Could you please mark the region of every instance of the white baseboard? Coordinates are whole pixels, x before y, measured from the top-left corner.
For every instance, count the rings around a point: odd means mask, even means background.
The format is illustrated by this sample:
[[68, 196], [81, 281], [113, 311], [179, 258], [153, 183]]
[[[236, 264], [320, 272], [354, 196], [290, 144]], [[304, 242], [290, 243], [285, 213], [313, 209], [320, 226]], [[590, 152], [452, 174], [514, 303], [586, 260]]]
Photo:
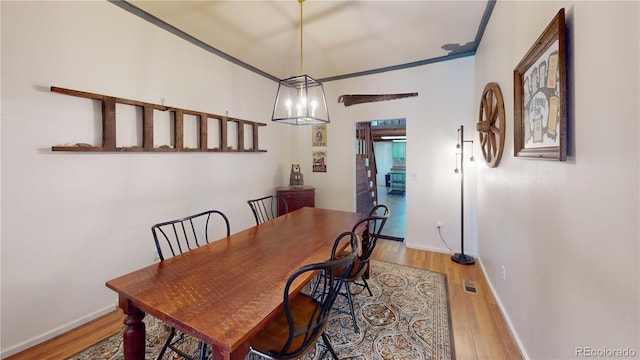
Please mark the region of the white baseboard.
[[111, 305], [99, 310], [59, 327], [39, 336], [33, 338], [10, 348], [0, 351], [0, 360], [18, 353], [46, 341], [80, 326], [109, 313], [117, 308], [117, 301], [114, 305]]
[[523, 344], [520, 339], [514, 327], [508, 314], [495, 290], [493, 285], [479, 256], [477, 259], [486, 280], [490, 288], [490, 290], [495, 300], [498, 307], [504, 318], [511, 333], [514, 338], [524, 360], [528, 360], [530, 359]]
[[[428, 251], [453, 255], [453, 254], [457, 252], [455, 250], [451, 251], [449, 249], [445, 248], [440, 248], [425, 246], [413, 243], [409, 243], [407, 242], [405, 243], [406, 247], [415, 249]], [[476, 254], [468, 253], [465, 252], [466, 255], [469, 255], [474, 257], [478, 256]]]

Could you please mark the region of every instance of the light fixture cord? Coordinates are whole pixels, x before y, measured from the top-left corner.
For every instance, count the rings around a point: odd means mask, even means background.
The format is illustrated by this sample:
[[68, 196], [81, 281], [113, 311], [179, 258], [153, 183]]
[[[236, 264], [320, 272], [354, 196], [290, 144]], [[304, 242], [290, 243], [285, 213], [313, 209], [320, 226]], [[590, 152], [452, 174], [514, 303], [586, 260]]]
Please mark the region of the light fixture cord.
[[306, 0], [297, 0], [300, 4], [300, 74], [303, 74], [303, 2]]

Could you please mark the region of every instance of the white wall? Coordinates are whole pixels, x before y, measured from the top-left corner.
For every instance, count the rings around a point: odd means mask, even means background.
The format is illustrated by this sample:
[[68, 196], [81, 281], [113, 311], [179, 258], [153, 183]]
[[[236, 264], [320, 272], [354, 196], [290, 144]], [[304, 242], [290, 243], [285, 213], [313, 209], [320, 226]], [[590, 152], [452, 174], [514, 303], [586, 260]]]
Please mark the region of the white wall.
[[[490, 170], [480, 161], [465, 168], [465, 252], [480, 253], [482, 264], [521, 346], [529, 358], [573, 358], [576, 346], [634, 348], [638, 353], [639, 196], [638, 3], [582, 2], [498, 2], [475, 59], [466, 58], [398, 71], [325, 83], [332, 123], [328, 127], [328, 173], [311, 173], [311, 128], [274, 124], [261, 128], [260, 143], [266, 154], [112, 154], [52, 153], [49, 146], [70, 142], [97, 142], [99, 109], [91, 101], [48, 92], [51, 85], [158, 103], [163, 96], [170, 105], [268, 123], [276, 84], [228, 63], [106, 2], [2, 2], [2, 15], [2, 177], [2, 263], [2, 357], [114, 308], [115, 294], [104, 287], [104, 281], [152, 262], [153, 248], [149, 228], [153, 223], [211, 207], [226, 211], [236, 232], [254, 222], [244, 200], [287, 183], [290, 163], [301, 163], [306, 184], [316, 186], [316, 206], [344, 210], [355, 210], [354, 123], [402, 116], [407, 119], [407, 246], [445, 251], [434, 229], [436, 221], [443, 223], [443, 234], [453, 248], [459, 248], [460, 186], [454, 175], [456, 130], [463, 123], [467, 138], [474, 139], [479, 95], [487, 82], [498, 81], [505, 97], [508, 135], [513, 129], [513, 69], [561, 6], [567, 7], [572, 56], [571, 81], [573, 150], [567, 163], [514, 159], [512, 138], [509, 134], [500, 166]], [[338, 95], [352, 93], [394, 93], [419, 91], [419, 97], [346, 107], [336, 102]], [[501, 280], [499, 266], [507, 267], [507, 281]]]
[[[290, 145], [288, 139], [289, 126], [270, 124], [271, 108], [277, 84], [225, 61], [107, 2], [2, 2], [1, 6], [2, 43], [2, 221], [1, 225], [2, 255], [1, 339], [3, 357], [115, 308], [116, 294], [105, 287], [105, 281], [151, 263], [155, 254], [149, 226], [158, 222], [212, 208], [218, 209], [228, 214], [234, 233], [251, 225], [254, 221], [245, 199], [271, 193], [274, 188], [288, 183]], [[230, 116], [269, 124], [260, 128], [260, 147], [268, 153], [73, 153], [51, 152], [51, 145], [80, 142], [100, 142], [100, 105], [90, 100], [49, 92], [50, 85], [156, 103], [163, 97], [168, 105]], [[121, 120], [117, 127], [136, 128]]]
[[[411, 247], [447, 252], [446, 247], [441, 242], [435, 229], [436, 222], [440, 221], [443, 225], [443, 235], [451, 247], [459, 250], [460, 240], [460, 181], [454, 174], [457, 128], [464, 124], [467, 128], [467, 136], [472, 137], [476, 114], [473, 85], [474, 73], [474, 59], [469, 57], [414, 68], [324, 83], [331, 119], [327, 132], [328, 144], [328, 173], [311, 173], [311, 138], [310, 129], [303, 127], [294, 129], [297, 138], [296, 147], [293, 151], [302, 165], [305, 183], [316, 187], [316, 206], [344, 210], [355, 211], [355, 122], [395, 118], [407, 118], [407, 199], [406, 244]], [[475, 204], [474, 180], [475, 166], [468, 166], [465, 200], [465, 253], [476, 253]], [[337, 103], [338, 95], [358, 93], [378, 94], [418, 92], [418, 97], [348, 106]]]
[[[526, 356], [533, 359], [563, 359], [576, 357], [576, 347], [619, 349], [631, 348], [640, 356], [639, 309], [639, 117], [639, 2], [520, 2], [498, 1], [476, 55], [476, 99], [487, 82], [498, 81], [504, 95], [508, 134], [502, 160], [496, 169], [481, 167], [478, 173], [478, 238], [480, 258], [491, 283]], [[566, 162], [519, 159], [513, 156], [513, 70], [561, 7], [565, 8], [568, 27], [568, 72], [570, 153]], [[506, 282], [500, 275], [501, 264], [507, 268]]]
[[385, 186], [385, 176], [390, 170], [393, 165], [392, 150], [392, 141], [378, 141], [374, 143], [374, 148], [376, 161], [376, 165], [378, 172], [376, 179], [378, 186]]

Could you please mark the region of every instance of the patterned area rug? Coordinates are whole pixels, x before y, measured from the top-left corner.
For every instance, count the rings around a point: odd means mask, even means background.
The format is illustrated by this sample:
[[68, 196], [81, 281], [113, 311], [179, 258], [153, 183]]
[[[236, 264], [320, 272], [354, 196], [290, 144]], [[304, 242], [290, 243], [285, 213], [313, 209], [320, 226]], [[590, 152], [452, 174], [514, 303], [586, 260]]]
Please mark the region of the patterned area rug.
[[[352, 286], [352, 291], [358, 331], [354, 331], [351, 315], [341, 313], [349, 308], [346, 297], [340, 296], [336, 301], [333, 313], [326, 331], [340, 359], [367, 360], [406, 360], [455, 359], [448, 295], [446, 275], [419, 269], [373, 260], [370, 277], [367, 281], [373, 293], [372, 298], [365, 289], [358, 286]], [[122, 347], [122, 335], [120, 332], [68, 359], [73, 360], [123, 360]], [[155, 359], [168, 333], [163, 323], [147, 315], [144, 320], [147, 328], [146, 341], [146, 359]], [[304, 360], [318, 360], [331, 359], [331, 355], [319, 345], [304, 356]], [[185, 337], [180, 348], [198, 358], [198, 341], [189, 337]], [[164, 359], [180, 359], [180, 356], [168, 350]], [[245, 360], [261, 360], [260, 356], [249, 354]]]

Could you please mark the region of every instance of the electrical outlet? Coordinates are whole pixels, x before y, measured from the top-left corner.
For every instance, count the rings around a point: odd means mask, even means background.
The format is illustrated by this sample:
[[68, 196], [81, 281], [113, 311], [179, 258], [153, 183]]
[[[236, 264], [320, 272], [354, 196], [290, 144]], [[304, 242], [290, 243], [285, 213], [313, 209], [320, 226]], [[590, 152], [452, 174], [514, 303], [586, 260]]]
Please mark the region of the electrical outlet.
[[505, 265], [501, 265], [501, 274], [504, 282], [505, 280], [506, 282], [506, 269]]

